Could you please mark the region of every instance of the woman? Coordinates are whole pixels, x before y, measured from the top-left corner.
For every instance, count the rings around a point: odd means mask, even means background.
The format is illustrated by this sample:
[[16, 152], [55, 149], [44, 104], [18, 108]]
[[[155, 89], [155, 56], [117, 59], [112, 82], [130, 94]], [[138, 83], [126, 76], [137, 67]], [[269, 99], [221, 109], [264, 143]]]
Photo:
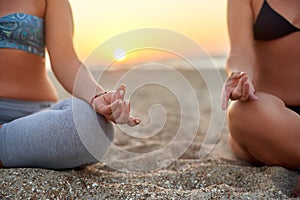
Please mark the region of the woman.
[[[0, 94], [0, 153], [1, 167], [40, 167], [56, 169], [72, 168], [97, 162], [96, 158], [91, 154], [81, 140], [83, 136], [79, 136], [78, 130], [93, 130], [92, 133], [87, 131], [89, 136], [99, 134], [99, 130], [90, 127], [96, 125], [91, 123], [96, 117], [94, 110], [99, 114], [96, 121], [99, 129], [111, 140], [114, 133], [110, 121], [117, 123], [133, 126], [138, 124], [140, 120], [130, 115], [130, 106], [128, 100], [124, 101], [125, 86], [121, 86], [115, 91], [107, 92], [93, 80], [88, 71], [77, 57], [73, 45], [73, 26], [71, 9], [68, 0], [14, 0], [8, 1], [0, 0]], [[57, 93], [46, 75], [45, 64], [45, 50], [46, 46], [49, 53], [52, 69], [58, 80], [68, 92], [72, 93], [78, 98], [64, 100], [57, 103]], [[80, 109], [80, 119], [75, 122], [71, 104]], [[109, 143], [99, 148], [102, 156], [109, 147]], [[75, 88], [75, 79], [80, 81]]]
[[229, 76], [224, 85], [222, 105], [223, 109], [227, 109], [227, 104], [229, 99], [234, 101], [230, 106], [228, 112], [228, 119], [230, 134], [230, 144], [232, 149], [236, 156], [251, 163], [258, 164], [277, 165], [291, 169], [300, 170], [300, 164], [300, 71], [300, 2], [296, 0], [283, 1], [279, 0], [228, 0], [228, 26], [230, 38], [231, 48], [230, 54], [227, 61], [227, 72]]

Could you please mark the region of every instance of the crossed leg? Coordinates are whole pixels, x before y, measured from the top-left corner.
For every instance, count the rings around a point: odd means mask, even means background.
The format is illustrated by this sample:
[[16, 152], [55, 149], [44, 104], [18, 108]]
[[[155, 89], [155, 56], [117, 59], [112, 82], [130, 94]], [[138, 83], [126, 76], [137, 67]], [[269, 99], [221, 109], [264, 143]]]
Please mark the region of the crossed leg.
[[49, 109], [45, 110], [23, 117], [17, 119], [3, 125], [0, 131], [0, 155], [2, 163], [5, 167], [38, 167], [52, 169], [70, 169], [95, 163], [104, 156], [110, 145], [114, 135], [114, 131], [112, 123], [107, 121], [103, 116], [96, 114], [89, 104], [79, 99], [74, 98], [63, 100], [57, 103]]
[[[245, 160], [251, 163], [257, 164], [278, 165], [289, 169], [300, 170], [300, 115], [285, 107], [284, 103], [278, 97], [265, 93], [259, 93], [256, 95], [260, 98], [256, 101], [242, 102], [234, 102], [230, 107], [228, 113], [228, 119], [230, 134], [229, 142], [233, 151], [238, 158]], [[300, 177], [298, 183], [299, 193], [300, 195]]]

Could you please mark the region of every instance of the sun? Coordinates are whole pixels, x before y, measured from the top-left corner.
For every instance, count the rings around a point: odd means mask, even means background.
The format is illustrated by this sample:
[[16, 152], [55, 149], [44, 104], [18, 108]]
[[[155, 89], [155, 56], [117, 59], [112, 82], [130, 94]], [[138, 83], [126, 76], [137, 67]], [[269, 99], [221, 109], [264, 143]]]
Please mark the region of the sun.
[[113, 54], [115, 60], [121, 62], [119, 61], [123, 61], [126, 57], [126, 53], [123, 49], [119, 48], [115, 49], [115, 50]]

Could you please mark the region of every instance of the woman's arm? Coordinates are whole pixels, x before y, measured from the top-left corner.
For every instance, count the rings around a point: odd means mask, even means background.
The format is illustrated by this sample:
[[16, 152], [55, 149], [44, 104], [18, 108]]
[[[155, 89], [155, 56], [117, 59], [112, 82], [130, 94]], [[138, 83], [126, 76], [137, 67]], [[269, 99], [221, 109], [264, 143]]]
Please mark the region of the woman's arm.
[[[124, 101], [124, 94], [126, 89], [124, 86], [120, 86], [116, 91], [104, 92], [104, 89], [94, 81], [88, 70], [78, 58], [74, 49], [73, 42], [73, 20], [71, 8], [68, 0], [47, 0], [47, 7], [45, 17], [46, 44], [50, 59], [52, 69], [56, 77], [66, 90], [75, 96], [91, 104], [97, 112], [113, 122], [122, 124], [126, 123], [131, 126], [137, 125], [141, 121], [130, 114], [130, 104], [128, 100]], [[98, 94], [103, 94], [95, 97]]]
[[[95, 93], [99, 93], [104, 91], [92, 78], [89, 72], [83, 64], [78, 58], [74, 49], [73, 42], [73, 20], [71, 8], [68, 0], [47, 0], [47, 8], [46, 10], [45, 21], [46, 43], [49, 54], [52, 69], [56, 77], [63, 86], [67, 91], [75, 96], [84, 100], [88, 103], [95, 95]], [[74, 90], [74, 84], [77, 74], [80, 69], [80, 77], [77, 77], [81, 79], [80, 84], [83, 88]], [[72, 94], [75, 90], [76, 94]]]
[[250, 80], [253, 81], [254, 72], [254, 68], [256, 64], [255, 54], [254, 49], [254, 45], [253, 28], [254, 18], [252, 9], [251, 4], [251, 0], [228, 0], [228, 5], [227, 18], [228, 28], [230, 43], [230, 52], [227, 61], [226, 69], [229, 75], [235, 70], [246, 72]]
[[253, 81], [255, 73], [256, 60], [255, 55], [254, 48], [253, 25], [254, 20], [251, 3], [251, 0], [228, 0], [228, 27], [230, 42], [230, 52], [227, 61], [226, 69], [228, 76], [229, 76], [224, 85], [222, 97], [222, 108], [227, 109], [229, 99], [234, 100], [246, 101], [251, 100], [256, 100], [257, 98], [254, 93]]

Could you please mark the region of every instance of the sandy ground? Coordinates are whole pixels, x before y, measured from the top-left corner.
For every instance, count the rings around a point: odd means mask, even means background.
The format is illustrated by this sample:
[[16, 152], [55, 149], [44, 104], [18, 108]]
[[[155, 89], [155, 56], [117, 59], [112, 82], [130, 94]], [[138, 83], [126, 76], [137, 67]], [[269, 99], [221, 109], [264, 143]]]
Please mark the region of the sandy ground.
[[[105, 72], [99, 80], [101, 72], [93, 72], [95, 77], [107, 89], [115, 88], [120, 82], [125, 82], [128, 88], [132, 107], [132, 112], [141, 118], [142, 122], [140, 126], [132, 129], [122, 126], [116, 126], [116, 132], [114, 144], [118, 151], [109, 151], [105, 163], [100, 162], [94, 165], [81, 169], [61, 171], [42, 169], [1, 169], [0, 178], [0, 193], [1, 199], [291, 199], [291, 193], [296, 182], [297, 172], [278, 167], [254, 167], [236, 159], [229, 150], [227, 144], [228, 129], [218, 117], [211, 113], [212, 108], [219, 99], [211, 101], [210, 97], [219, 94], [217, 85], [211, 86], [212, 90], [208, 90], [212, 84], [218, 84], [218, 79], [212, 71], [208, 70], [200, 74], [195, 70], [179, 70], [177, 75], [172, 71], [134, 71], [129, 74], [125, 69], [111, 72]], [[60, 98], [64, 98], [70, 96], [56, 83]], [[205, 152], [210, 147], [214, 147], [206, 157], [199, 156], [199, 151]], [[207, 145], [203, 144], [209, 128], [214, 135], [206, 140]], [[196, 131], [192, 132], [194, 126], [198, 124]], [[181, 78], [189, 83], [181, 82]], [[136, 155], [131, 157], [128, 152]], [[224, 78], [224, 71], [220, 73]], [[215, 127], [221, 127], [220, 131]], [[208, 126], [213, 123], [212, 127]]]

